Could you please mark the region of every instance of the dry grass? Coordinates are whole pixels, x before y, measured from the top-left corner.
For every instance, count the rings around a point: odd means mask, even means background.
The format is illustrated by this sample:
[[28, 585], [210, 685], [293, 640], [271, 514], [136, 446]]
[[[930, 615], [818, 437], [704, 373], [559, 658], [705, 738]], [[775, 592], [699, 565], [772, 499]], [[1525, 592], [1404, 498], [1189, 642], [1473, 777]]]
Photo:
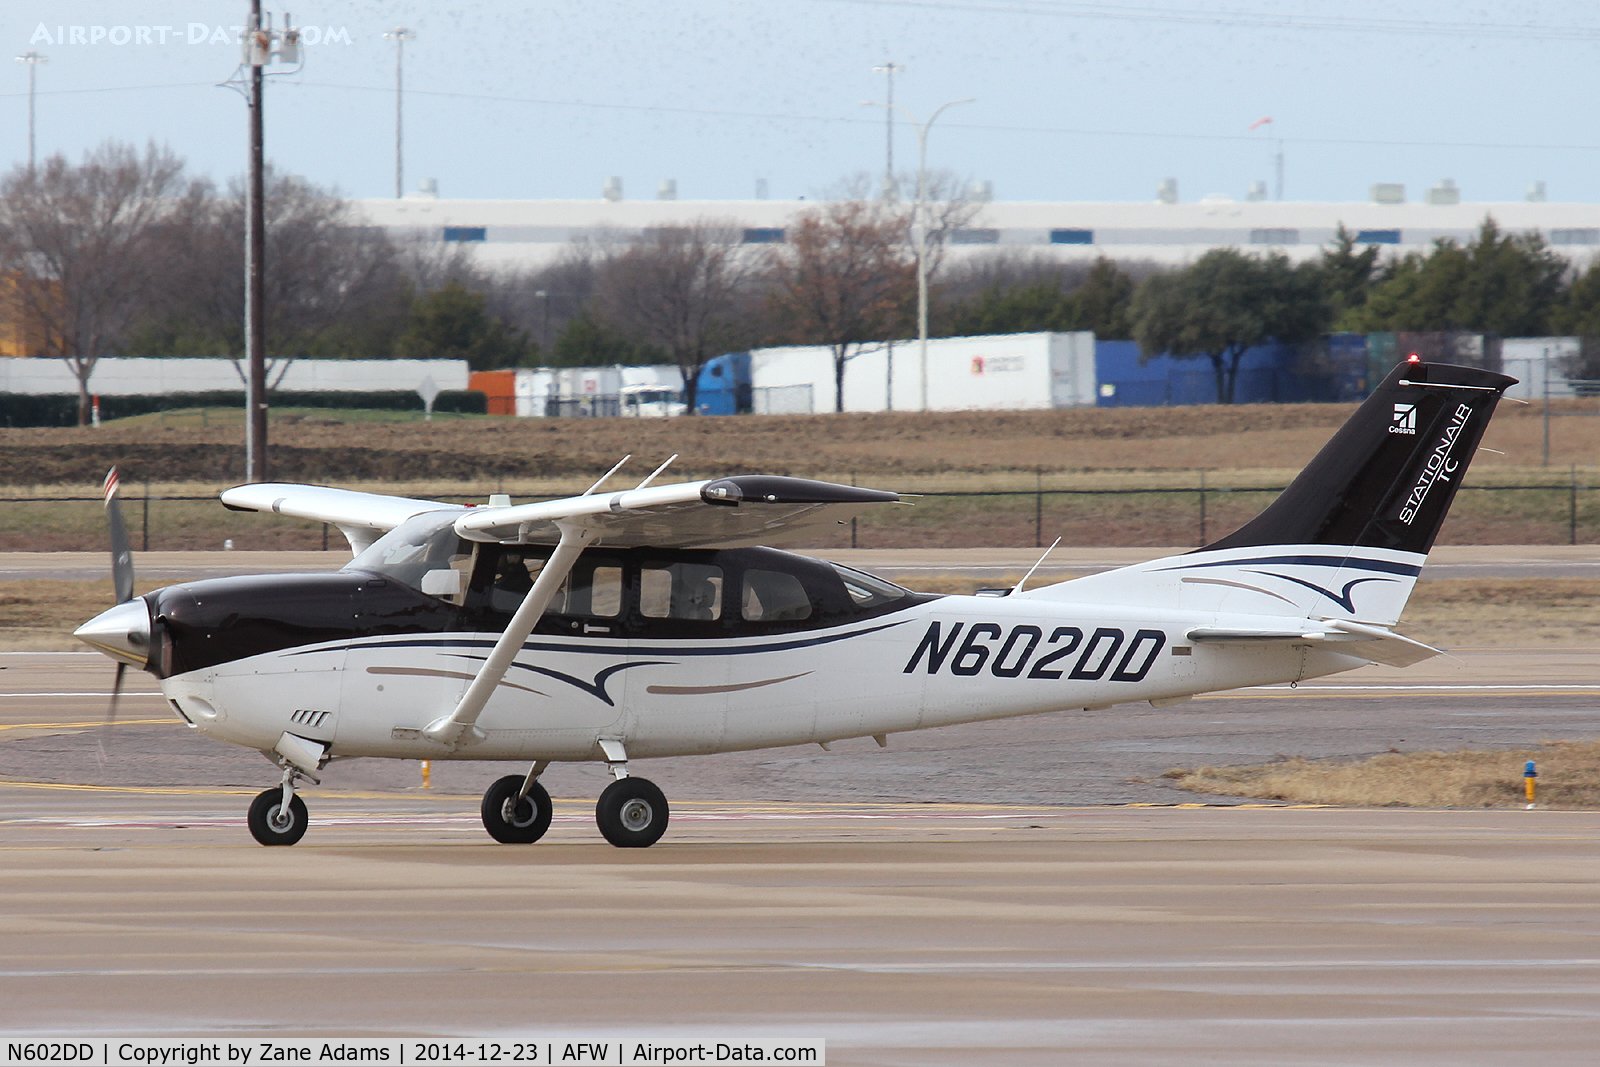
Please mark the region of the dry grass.
[[[9, 651], [80, 650], [85, 647], [72, 636], [72, 631], [84, 622], [113, 605], [115, 600], [112, 582], [108, 579], [96, 581], [72, 581], [37, 579], [0, 583], [0, 649]], [[155, 583], [143, 582], [136, 585], [136, 593], [141, 594], [157, 587]]]
[[1417, 584], [1397, 629], [1413, 638], [1441, 647], [1466, 647], [1538, 645], [1588, 646], [1600, 643], [1600, 579], [1558, 578], [1522, 579], [1478, 578], [1422, 581]]
[[[1263, 467], [1299, 469], [1355, 408], [1348, 403], [1085, 409], [1015, 412], [890, 413], [764, 417], [700, 417], [668, 420], [455, 418], [434, 421], [375, 421], [368, 412], [280, 412], [274, 432], [273, 461], [280, 477], [313, 481], [561, 480], [603, 470], [624, 452], [644, 457], [681, 453], [680, 467], [700, 476], [753, 470], [813, 476], [855, 474], [880, 483], [936, 475], [1047, 471], [1187, 472]], [[207, 425], [172, 415], [119, 420], [94, 429], [0, 429], [0, 481], [16, 486], [97, 481], [110, 461], [126, 464], [126, 481], [154, 478], [225, 484], [242, 476], [242, 449], [237, 416]], [[1543, 461], [1543, 418], [1539, 409], [1504, 404], [1483, 444], [1507, 454], [1479, 453], [1473, 472], [1538, 467]], [[1589, 464], [1600, 450], [1600, 418], [1568, 417], [1553, 420], [1551, 465]], [[1565, 401], [1556, 408], [1573, 416], [1595, 412], [1594, 401]]]
[[1536, 749], [1514, 751], [1390, 752], [1356, 762], [1316, 761], [1295, 757], [1260, 766], [1186, 769], [1175, 769], [1165, 774], [1180, 788], [1210, 794], [1349, 807], [1508, 808], [1525, 806], [1523, 770], [1527, 760], [1537, 761], [1537, 802], [1542, 808], [1589, 809], [1600, 807], [1600, 741], [1568, 742], [1548, 742]]

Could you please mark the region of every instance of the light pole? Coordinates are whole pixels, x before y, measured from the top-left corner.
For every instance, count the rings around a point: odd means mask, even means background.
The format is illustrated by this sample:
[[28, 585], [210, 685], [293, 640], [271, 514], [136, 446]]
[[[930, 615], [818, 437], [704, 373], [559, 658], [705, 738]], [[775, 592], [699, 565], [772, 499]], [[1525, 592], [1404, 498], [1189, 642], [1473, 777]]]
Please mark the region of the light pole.
[[[941, 104], [925, 122], [918, 122], [914, 115], [897, 105], [889, 105], [906, 117], [917, 131], [919, 154], [917, 177], [917, 196], [913, 213], [912, 232], [917, 264], [918, 296], [918, 331], [920, 374], [920, 410], [928, 411], [928, 365], [927, 361], [928, 323], [928, 286], [926, 196], [927, 192], [926, 171], [926, 149], [929, 130], [940, 115], [950, 107], [975, 101], [975, 98], [966, 98]], [[877, 106], [870, 101], [867, 106]]]
[[29, 81], [28, 90], [28, 160], [29, 172], [32, 173], [35, 167], [35, 103], [36, 71], [37, 65], [48, 61], [48, 57], [32, 50], [16, 57], [16, 61], [27, 64]]
[[906, 67], [891, 60], [873, 68], [874, 73], [882, 73], [886, 75], [887, 89], [885, 108], [886, 124], [886, 166], [882, 194], [883, 200], [892, 201], [898, 199], [893, 164], [893, 143], [894, 79], [896, 74], [905, 72]]
[[549, 293], [545, 290], [536, 290], [533, 295], [541, 301], [542, 311], [541, 349], [541, 358], [547, 366], [550, 359], [549, 348]]
[[415, 38], [415, 33], [404, 27], [398, 27], [383, 34], [383, 39], [393, 39], [396, 43], [396, 116], [395, 139], [395, 198], [400, 199], [403, 195], [403, 158], [402, 154], [403, 134], [403, 48], [406, 40]]

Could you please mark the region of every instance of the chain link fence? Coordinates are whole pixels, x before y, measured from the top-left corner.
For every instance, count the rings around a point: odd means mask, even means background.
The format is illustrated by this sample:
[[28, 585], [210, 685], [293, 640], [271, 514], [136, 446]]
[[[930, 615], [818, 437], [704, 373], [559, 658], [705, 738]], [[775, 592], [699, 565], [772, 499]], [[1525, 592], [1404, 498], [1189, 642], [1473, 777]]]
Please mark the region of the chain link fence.
[[[1083, 546], [1200, 546], [1235, 529], [1266, 507], [1282, 490], [1282, 486], [1068, 489], [1040, 487], [1034, 489], [929, 491], [905, 496], [909, 506], [882, 508], [805, 543], [805, 547], [1044, 547], [1060, 536], [1064, 544]], [[240, 550], [346, 550], [342, 534], [323, 523], [223, 509], [215, 495], [140, 494], [138, 486], [124, 486], [123, 509], [134, 547], [143, 551], [221, 550], [229, 540]], [[1592, 544], [1600, 542], [1600, 488], [1584, 484], [1575, 473], [1564, 483], [1462, 486], [1439, 538], [1441, 544]], [[0, 500], [0, 551], [97, 551], [105, 548], [105, 523], [100, 496], [11, 497]], [[418, 494], [446, 502], [483, 503], [482, 494]]]

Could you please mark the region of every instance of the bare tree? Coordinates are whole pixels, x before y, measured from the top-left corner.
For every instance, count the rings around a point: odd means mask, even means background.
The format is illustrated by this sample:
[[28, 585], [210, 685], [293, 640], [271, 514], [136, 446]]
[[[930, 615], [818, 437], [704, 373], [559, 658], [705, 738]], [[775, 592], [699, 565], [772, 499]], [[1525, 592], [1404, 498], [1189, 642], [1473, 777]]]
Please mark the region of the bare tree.
[[892, 205], [859, 199], [833, 202], [801, 214], [788, 229], [785, 245], [772, 246], [769, 265], [772, 310], [783, 334], [793, 343], [823, 343], [831, 349], [836, 390], [835, 411], [844, 411], [844, 381], [847, 364], [866, 343], [883, 340], [905, 322], [907, 309], [914, 300], [915, 272], [906, 241], [906, 216]]
[[688, 226], [650, 229], [606, 262], [598, 278], [596, 299], [610, 320], [645, 341], [667, 351], [682, 373], [688, 412], [696, 411], [698, 377], [704, 365], [736, 338], [738, 296], [748, 274], [748, 260], [741, 245], [742, 233], [734, 224], [716, 220], [700, 220]]
[[159, 257], [161, 227], [170, 219], [190, 213], [205, 194], [204, 184], [185, 180], [183, 162], [166, 149], [149, 144], [142, 155], [131, 146], [107, 141], [74, 166], [58, 153], [35, 168], [19, 166], [0, 180], [0, 267], [16, 279], [16, 299], [26, 321], [36, 325], [44, 354], [65, 360], [77, 380], [80, 426], [90, 422], [89, 380], [99, 359], [123, 346], [145, 300], [170, 266]]
[[[276, 387], [294, 360], [312, 353], [329, 329], [359, 321], [368, 326], [378, 319], [394, 319], [396, 330], [404, 313], [402, 255], [381, 229], [360, 225], [347, 201], [296, 176], [269, 175], [266, 204], [266, 321], [269, 387]], [[192, 211], [192, 217], [176, 218], [164, 236], [177, 272], [160, 310], [168, 316], [188, 323], [209, 343], [232, 359], [243, 381], [244, 269], [243, 265], [244, 197], [236, 187], [226, 199], [209, 198]]]
[[486, 311], [537, 341], [543, 362], [552, 362], [554, 343], [574, 320], [591, 304], [606, 255], [595, 241], [580, 239], [569, 243], [555, 262], [535, 269], [498, 271], [481, 278], [480, 289], [486, 297]]
[[[932, 280], [944, 263], [948, 249], [980, 214], [985, 204], [970, 195], [971, 184], [950, 170], [928, 172], [923, 193], [923, 224], [926, 228], [927, 277]], [[907, 215], [908, 234], [913, 223], [911, 215], [917, 201], [915, 173], [902, 178], [902, 209]]]

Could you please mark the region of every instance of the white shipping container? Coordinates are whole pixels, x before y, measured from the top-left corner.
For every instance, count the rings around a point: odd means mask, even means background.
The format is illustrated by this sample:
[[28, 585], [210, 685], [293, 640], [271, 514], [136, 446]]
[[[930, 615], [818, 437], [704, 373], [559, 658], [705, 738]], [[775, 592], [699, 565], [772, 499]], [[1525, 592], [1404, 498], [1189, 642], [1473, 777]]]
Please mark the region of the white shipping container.
[[1575, 394], [1567, 378], [1567, 361], [1580, 353], [1580, 339], [1576, 337], [1507, 338], [1501, 342], [1501, 367], [1503, 372], [1520, 380], [1507, 390], [1505, 396], [1530, 401], [1540, 401], [1547, 395], [1551, 397], [1569, 397]]
[[[927, 349], [927, 406], [929, 410], [1022, 410], [1094, 405], [1095, 397], [1094, 335], [1089, 332], [1023, 334], [930, 339]], [[867, 345], [845, 365], [844, 411], [920, 410], [922, 406], [922, 364], [920, 346], [915, 340]], [[825, 346], [800, 346], [757, 350], [751, 352], [751, 384], [757, 391], [809, 385], [816, 412], [835, 411], [836, 390], [831, 349]]]

